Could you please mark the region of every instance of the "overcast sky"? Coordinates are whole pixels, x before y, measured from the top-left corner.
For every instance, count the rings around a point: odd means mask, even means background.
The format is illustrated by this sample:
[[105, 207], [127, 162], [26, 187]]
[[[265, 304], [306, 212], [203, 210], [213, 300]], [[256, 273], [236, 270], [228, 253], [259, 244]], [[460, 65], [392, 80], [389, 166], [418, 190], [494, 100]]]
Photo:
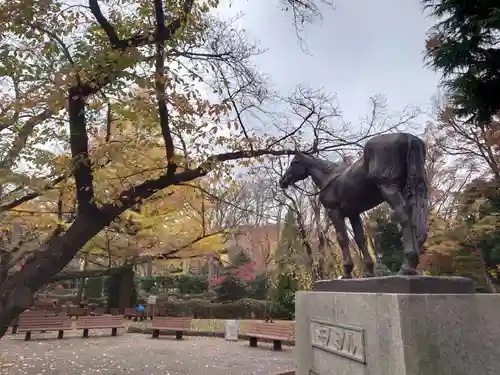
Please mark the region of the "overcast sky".
[[345, 117], [350, 121], [367, 114], [369, 96], [383, 93], [387, 98], [390, 109], [397, 111], [408, 105], [428, 107], [432, 95], [436, 92], [439, 76], [424, 66], [423, 55], [426, 33], [433, 22], [421, 12], [420, 0], [336, 0], [337, 10], [325, 9], [323, 23], [308, 27], [304, 35], [310, 55], [303, 54], [291, 23], [291, 15], [282, 12], [280, 0], [232, 0], [231, 13], [235, 14], [240, 11], [246, 13], [239, 24], [260, 41], [261, 46], [270, 50], [256, 59], [261, 70], [270, 76], [277, 89], [290, 90], [299, 82], [315, 87], [323, 87], [329, 92], [336, 93]]

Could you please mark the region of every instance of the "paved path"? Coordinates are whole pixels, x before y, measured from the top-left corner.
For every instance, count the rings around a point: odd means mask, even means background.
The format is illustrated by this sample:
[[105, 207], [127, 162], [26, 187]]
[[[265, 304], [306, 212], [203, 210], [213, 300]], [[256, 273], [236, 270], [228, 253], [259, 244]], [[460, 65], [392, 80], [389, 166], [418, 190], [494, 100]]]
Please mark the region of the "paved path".
[[[34, 334], [31, 342], [22, 341], [24, 335], [6, 336], [0, 340], [0, 375], [37, 374], [64, 375], [73, 374], [95, 374], [188, 375], [247, 375], [254, 374], [273, 375], [288, 371], [295, 367], [293, 348], [287, 347], [281, 352], [272, 351], [269, 344], [260, 344], [261, 348], [249, 348], [247, 342], [229, 342], [219, 338], [186, 337], [181, 341], [170, 338], [151, 339], [149, 335], [124, 333], [117, 337], [105, 336], [83, 339], [75, 332], [65, 332], [65, 339], [61, 340], [53, 339], [58, 333]], [[109, 332], [97, 332], [97, 334], [109, 335]]]

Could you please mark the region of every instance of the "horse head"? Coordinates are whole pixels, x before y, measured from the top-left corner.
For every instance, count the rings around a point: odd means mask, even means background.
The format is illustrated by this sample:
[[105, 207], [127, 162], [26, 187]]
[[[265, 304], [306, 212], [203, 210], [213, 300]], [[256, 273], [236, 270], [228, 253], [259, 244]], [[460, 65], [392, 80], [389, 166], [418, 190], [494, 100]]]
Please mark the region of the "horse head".
[[279, 182], [279, 186], [284, 189], [297, 182], [305, 179], [309, 176], [309, 172], [308, 168], [309, 164], [309, 160], [307, 155], [299, 151], [295, 151], [295, 156], [290, 164], [288, 168], [282, 177]]

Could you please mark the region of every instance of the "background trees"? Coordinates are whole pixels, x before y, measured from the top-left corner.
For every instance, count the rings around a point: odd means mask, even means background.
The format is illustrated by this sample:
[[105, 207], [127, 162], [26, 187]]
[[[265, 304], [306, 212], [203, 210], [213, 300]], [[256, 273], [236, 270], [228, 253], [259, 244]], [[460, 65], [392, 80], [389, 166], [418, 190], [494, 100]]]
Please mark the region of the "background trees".
[[497, 7], [490, 2], [479, 0], [464, 2], [456, 0], [423, 0], [422, 2], [432, 15], [438, 17], [439, 21], [431, 31], [427, 44], [427, 51], [430, 65], [435, 69], [443, 73], [443, 77], [450, 94], [454, 112], [472, 123], [482, 126], [486, 126], [496, 119], [500, 106], [499, 101], [500, 93], [499, 89], [500, 53], [498, 46], [499, 38], [498, 33], [500, 18]]
[[[0, 43], [2, 91], [0, 156], [2, 213], [58, 190], [60, 197], [49, 203], [52, 222], [45, 233], [37, 232], [38, 248], [23, 264], [22, 269], [4, 268], [0, 293], [0, 326], [5, 327], [8, 322], [31, 304], [33, 294], [63, 269], [90, 240], [113, 222], [130, 219], [129, 209], [138, 209], [147, 198], [174, 195], [177, 186], [186, 184], [217, 169], [216, 177], [221, 178], [230, 172], [231, 166], [220, 168], [221, 162], [287, 152], [281, 143], [245, 130], [238, 108], [252, 97], [258, 102], [264, 99], [263, 80], [248, 61], [259, 50], [243, 32], [230, 26], [232, 21], [218, 18], [209, 11], [218, 5], [218, 1], [198, 2], [193, 0], [148, 2], [121, 0], [105, 2], [90, 0], [85, 4], [75, 4], [57, 0], [37, 2], [27, 0], [2, 5], [0, 9], [2, 39]], [[313, 2], [286, 1], [298, 28], [320, 15]], [[12, 262], [2, 255], [2, 263]]]
[[[47, 283], [75, 276], [75, 259], [82, 259], [81, 278], [141, 267], [146, 278], [163, 262], [202, 256], [216, 261], [207, 264], [211, 274], [224, 267], [223, 258], [243, 238], [258, 250], [250, 256], [265, 265], [269, 279], [294, 265], [289, 286], [307, 288], [317, 279], [338, 276], [338, 252], [334, 233], [309, 183], [299, 184], [301, 191], [282, 192], [274, 183], [287, 165], [286, 158], [298, 148], [326, 158], [349, 161], [357, 157], [366, 138], [385, 132], [417, 129], [419, 111], [409, 106], [396, 114], [390, 112], [381, 96], [372, 97], [369, 114], [355, 127], [343, 119], [334, 95], [299, 84], [292, 93], [274, 92], [251, 59], [260, 52], [257, 43], [231, 20], [214, 13], [220, 1], [174, 0], [170, 1], [92, 0], [76, 4], [58, 0], [37, 1], [26, 0], [0, 5], [0, 177], [0, 328], [31, 304], [33, 294]], [[495, 190], [499, 175], [495, 100], [495, 15], [481, 10], [477, 1], [466, 6], [452, 1], [424, 1], [435, 14], [449, 17], [437, 26], [428, 45], [429, 57], [436, 68], [444, 68], [450, 91], [437, 105], [437, 112], [425, 132], [429, 147], [428, 172], [431, 180], [433, 212], [429, 254], [460, 261], [440, 268], [452, 273], [459, 268], [453, 264], [473, 264], [478, 279], [497, 281], [496, 218], [497, 208]], [[386, 251], [381, 261], [394, 270], [398, 262], [397, 228], [388, 214], [370, 215], [375, 226], [368, 240], [373, 253]], [[330, 1], [287, 1], [283, 3], [298, 31], [321, 16], [320, 7]], [[257, 228], [264, 234], [255, 236], [248, 228]], [[472, 112], [475, 128], [468, 125]]]

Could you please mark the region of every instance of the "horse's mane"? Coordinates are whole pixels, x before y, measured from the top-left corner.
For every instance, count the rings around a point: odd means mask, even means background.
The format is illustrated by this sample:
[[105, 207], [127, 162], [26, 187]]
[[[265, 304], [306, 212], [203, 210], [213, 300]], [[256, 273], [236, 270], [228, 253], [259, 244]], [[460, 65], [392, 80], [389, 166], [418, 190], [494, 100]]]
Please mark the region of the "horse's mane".
[[339, 163], [335, 162], [325, 159], [320, 158], [310, 155], [307, 156], [311, 159], [314, 160], [315, 166], [319, 167], [323, 172], [328, 173], [332, 172], [337, 169], [343, 170], [344, 169], [348, 167], [349, 165], [345, 163]]

